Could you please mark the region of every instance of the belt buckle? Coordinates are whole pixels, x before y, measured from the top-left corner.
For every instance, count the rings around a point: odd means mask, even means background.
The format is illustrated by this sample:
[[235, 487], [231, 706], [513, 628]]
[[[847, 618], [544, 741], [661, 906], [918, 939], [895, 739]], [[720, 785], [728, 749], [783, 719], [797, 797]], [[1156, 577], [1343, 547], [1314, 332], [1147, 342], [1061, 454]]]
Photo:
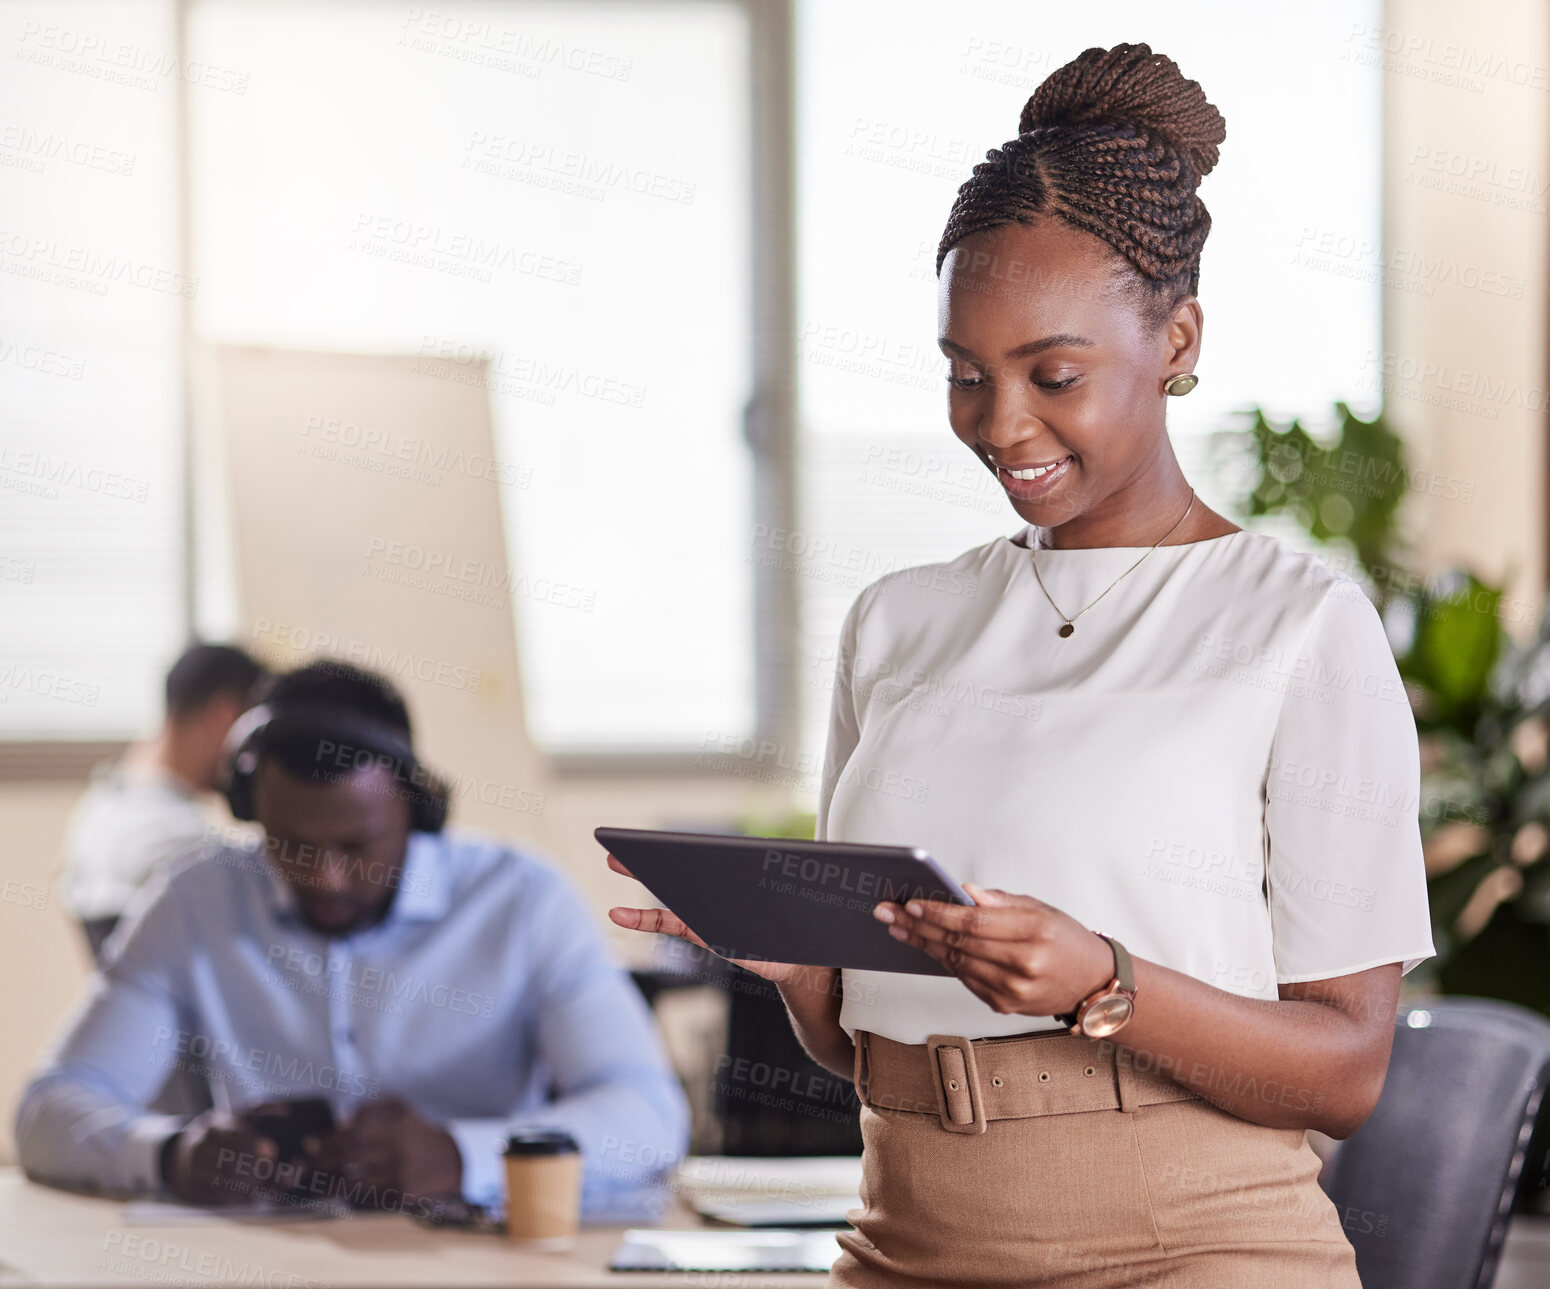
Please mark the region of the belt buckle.
[[[968, 1134], [984, 1134], [987, 1128], [979, 1083], [975, 1052], [971, 1041], [959, 1035], [932, 1034], [927, 1036], [925, 1045], [942, 1128], [947, 1131]], [[967, 1098], [970, 1119], [958, 1120], [953, 1119], [951, 1101]], [[961, 1073], [956, 1067], [961, 1060]], [[962, 1087], [950, 1086], [961, 1082]]]

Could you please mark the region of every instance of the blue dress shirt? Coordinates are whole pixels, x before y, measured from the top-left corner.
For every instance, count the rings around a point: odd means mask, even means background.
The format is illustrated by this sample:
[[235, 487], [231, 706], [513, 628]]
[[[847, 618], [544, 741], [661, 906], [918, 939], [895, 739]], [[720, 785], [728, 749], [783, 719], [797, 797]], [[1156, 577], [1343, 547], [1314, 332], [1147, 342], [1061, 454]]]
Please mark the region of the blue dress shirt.
[[670, 1170], [687, 1148], [688, 1108], [641, 995], [611, 956], [593, 914], [560, 871], [530, 853], [469, 835], [415, 833], [410, 836], [399, 889], [383, 921], [349, 937], [326, 938], [300, 920], [290, 889], [257, 848], [217, 847], [167, 870], [138, 892], [73, 1018], [19, 1104], [16, 1131], [20, 1162], [36, 1180], [121, 1192], [159, 1192], [159, 1147], [183, 1120], [146, 1109], [173, 1070], [192, 1070], [208, 1080], [216, 1107], [236, 1111], [275, 1098], [327, 1098], [342, 1121], [367, 1099], [394, 1094], [449, 1131], [462, 1154], [464, 1198], [486, 1206], [502, 1202], [504, 1137], [515, 1127], [560, 1127], [576, 1137], [584, 1156], [583, 1211], [605, 1212]]

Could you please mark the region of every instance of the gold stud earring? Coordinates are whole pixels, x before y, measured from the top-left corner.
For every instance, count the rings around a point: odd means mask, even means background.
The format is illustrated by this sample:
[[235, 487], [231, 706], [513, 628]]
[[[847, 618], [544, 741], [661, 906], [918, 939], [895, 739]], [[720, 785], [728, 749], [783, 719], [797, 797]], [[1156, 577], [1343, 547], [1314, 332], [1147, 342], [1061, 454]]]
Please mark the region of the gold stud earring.
[[1163, 387], [1166, 394], [1176, 396], [1183, 396], [1190, 392], [1198, 383], [1198, 377], [1192, 373], [1180, 373], [1171, 377], [1165, 382]]

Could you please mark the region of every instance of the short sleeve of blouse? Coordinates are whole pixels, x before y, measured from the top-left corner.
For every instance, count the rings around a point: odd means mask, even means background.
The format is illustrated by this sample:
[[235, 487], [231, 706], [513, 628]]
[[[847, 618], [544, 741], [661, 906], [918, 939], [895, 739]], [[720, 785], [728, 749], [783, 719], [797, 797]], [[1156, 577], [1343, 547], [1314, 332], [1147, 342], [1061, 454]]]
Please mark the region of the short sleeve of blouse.
[[1316, 610], [1300, 652], [1289, 671], [1267, 770], [1265, 789], [1266, 875], [1277, 979], [1282, 983], [1323, 979], [1400, 961], [1404, 973], [1434, 954], [1419, 825], [1419, 747], [1413, 716], [1378, 612], [1356, 584], [1344, 579], [1331, 587]]

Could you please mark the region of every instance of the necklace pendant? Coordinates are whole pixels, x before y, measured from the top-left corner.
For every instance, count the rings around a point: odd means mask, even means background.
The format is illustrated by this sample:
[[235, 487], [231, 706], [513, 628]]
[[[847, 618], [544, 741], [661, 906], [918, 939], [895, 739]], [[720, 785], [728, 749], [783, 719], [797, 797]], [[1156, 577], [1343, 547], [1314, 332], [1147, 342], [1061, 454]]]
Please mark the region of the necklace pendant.
[[1074, 624], [1068, 621], [1058, 629], [1058, 635], [1063, 638], [1068, 638], [1074, 634]]

